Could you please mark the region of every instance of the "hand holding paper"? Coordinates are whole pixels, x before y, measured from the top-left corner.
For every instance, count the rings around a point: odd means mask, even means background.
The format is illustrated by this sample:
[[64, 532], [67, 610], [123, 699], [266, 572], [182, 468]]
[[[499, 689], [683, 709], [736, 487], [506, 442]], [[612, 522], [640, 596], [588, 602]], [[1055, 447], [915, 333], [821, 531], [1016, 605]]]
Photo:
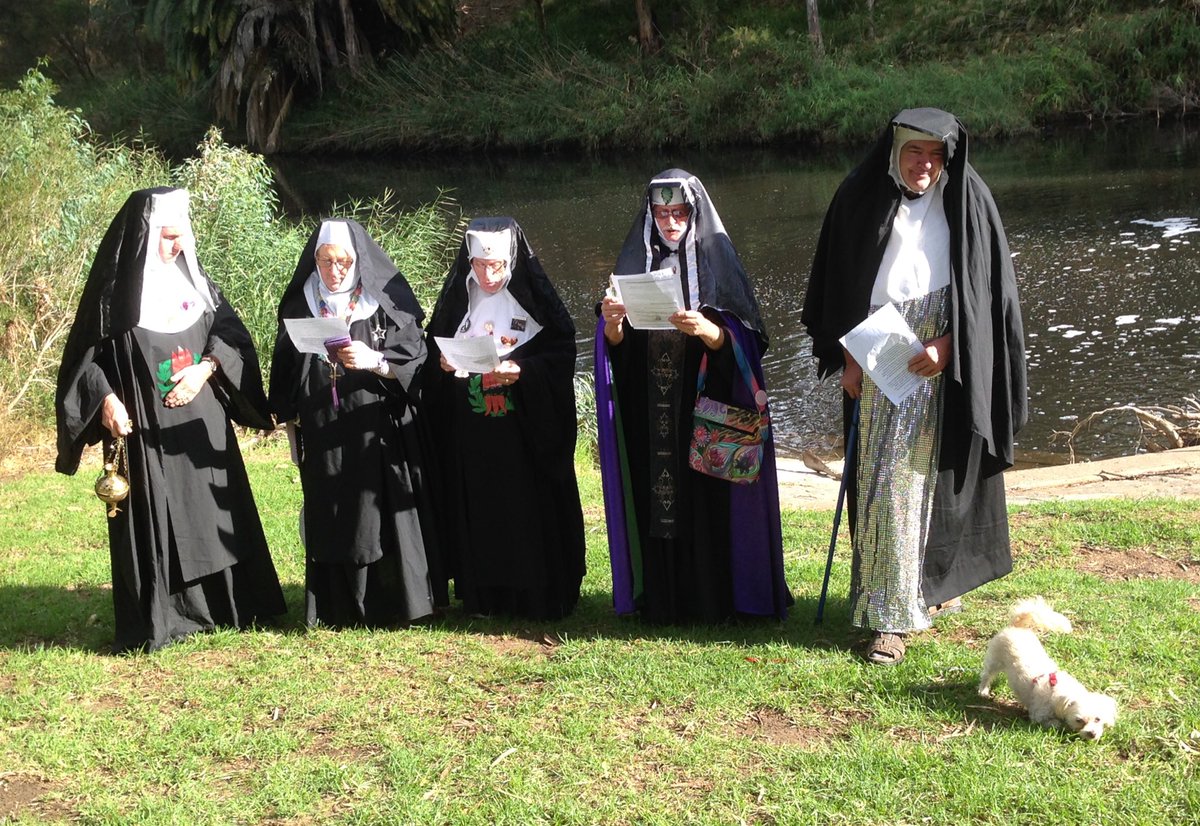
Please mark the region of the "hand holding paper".
[[908, 366], [913, 357], [924, 352], [921, 343], [893, 305], [887, 303], [840, 339], [842, 344], [886, 396], [896, 405], [915, 392], [923, 378], [910, 371]]
[[290, 339], [298, 352], [326, 355], [328, 351], [325, 341], [343, 337], [348, 340], [348, 327], [344, 320], [334, 317], [320, 317], [318, 318], [285, 318], [284, 323]]
[[676, 271], [668, 268], [643, 273], [611, 276], [613, 296], [623, 305], [628, 319], [635, 328], [645, 330], [656, 329], [663, 330], [676, 329], [669, 319], [673, 314], [685, 308], [682, 288]]
[[455, 370], [471, 373], [489, 373], [495, 370], [500, 361], [494, 338], [490, 336], [479, 336], [468, 338], [455, 338], [435, 336], [434, 338], [444, 358]]

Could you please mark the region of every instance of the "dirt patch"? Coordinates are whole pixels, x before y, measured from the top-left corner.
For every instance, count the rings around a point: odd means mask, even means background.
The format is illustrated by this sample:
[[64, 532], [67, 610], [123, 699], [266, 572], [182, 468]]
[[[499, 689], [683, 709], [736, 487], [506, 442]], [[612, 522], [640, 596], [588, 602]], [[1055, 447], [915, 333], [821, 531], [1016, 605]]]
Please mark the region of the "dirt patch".
[[848, 730], [856, 717], [855, 713], [831, 712], [823, 717], [823, 722], [821, 726], [801, 724], [775, 708], [760, 708], [752, 712], [735, 726], [735, 731], [741, 736], [763, 741], [771, 744], [813, 749], [847, 737]]
[[33, 819], [38, 821], [77, 820], [79, 816], [77, 812], [60, 801], [47, 799], [57, 791], [52, 784], [38, 777], [14, 773], [0, 773], [0, 820], [7, 821], [11, 819]]
[[1164, 557], [1144, 549], [1132, 549], [1118, 550], [1085, 546], [1080, 548], [1075, 567], [1079, 570], [1096, 575], [1103, 579], [1126, 581], [1136, 579], [1178, 579], [1191, 583], [1200, 583], [1200, 559], [1175, 560]]
[[335, 738], [336, 730], [328, 727], [319, 727], [310, 730], [312, 737], [311, 741], [300, 749], [300, 753], [309, 756], [323, 757], [341, 766], [359, 763], [368, 763], [382, 754], [382, 747], [374, 745], [339, 744]]
[[549, 657], [560, 644], [558, 638], [551, 634], [534, 632], [528, 635], [513, 636], [509, 635], [493, 636], [481, 636], [481, 640], [489, 649], [502, 656], [509, 656], [530, 657], [540, 655]]

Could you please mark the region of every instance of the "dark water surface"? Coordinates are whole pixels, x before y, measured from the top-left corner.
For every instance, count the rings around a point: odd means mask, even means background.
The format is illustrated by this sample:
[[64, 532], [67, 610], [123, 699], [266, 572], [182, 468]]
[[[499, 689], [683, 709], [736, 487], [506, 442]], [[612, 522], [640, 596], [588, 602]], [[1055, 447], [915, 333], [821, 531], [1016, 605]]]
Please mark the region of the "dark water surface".
[[[1089, 412], [1120, 404], [1176, 404], [1200, 388], [1200, 129], [1143, 125], [1103, 131], [1069, 131], [1035, 140], [972, 147], [972, 161], [994, 192], [1014, 252], [1025, 321], [1029, 366], [1031, 421], [1018, 437], [1018, 453], [1023, 463], [1055, 463], [1068, 460], [1067, 448], [1052, 439]], [[696, 174], [705, 184], [752, 279], [772, 338], [766, 368], [777, 440], [786, 452], [807, 448], [830, 452], [840, 443], [836, 380], [819, 385], [799, 316], [808, 271], [824, 212], [835, 188], [860, 155], [859, 151], [816, 156], [777, 150], [683, 151], [677, 153], [596, 158], [451, 156], [417, 160], [357, 156], [347, 160], [283, 159], [279, 164], [280, 183], [288, 209], [315, 214], [349, 198], [377, 196], [390, 188], [405, 205], [429, 202], [446, 189], [468, 216], [513, 215], [521, 224], [575, 319], [580, 335], [580, 370], [590, 370], [594, 308], [649, 177], [674, 165]], [[1133, 453], [1138, 433], [1120, 417], [1110, 417], [1075, 442], [1077, 458], [1099, 458]]]

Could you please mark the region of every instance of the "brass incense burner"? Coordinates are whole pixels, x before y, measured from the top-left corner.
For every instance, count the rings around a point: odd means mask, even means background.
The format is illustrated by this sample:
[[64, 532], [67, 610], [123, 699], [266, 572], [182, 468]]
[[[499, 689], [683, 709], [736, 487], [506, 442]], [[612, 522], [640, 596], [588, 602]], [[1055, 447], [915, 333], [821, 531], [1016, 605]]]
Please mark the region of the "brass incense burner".
[[122, 475], [121, 470], [128, 474], [125, 452], [125, 438], [119, 435], [113, 442], [109, 458], [105, 463], [103, 472], [97, 480], [94, 486], [96, 496], [110, 507], [106, 515], [110, 518], [115, 517], [119, 511], [117, 504], [127, 498], [131, 489], [126, 475]]

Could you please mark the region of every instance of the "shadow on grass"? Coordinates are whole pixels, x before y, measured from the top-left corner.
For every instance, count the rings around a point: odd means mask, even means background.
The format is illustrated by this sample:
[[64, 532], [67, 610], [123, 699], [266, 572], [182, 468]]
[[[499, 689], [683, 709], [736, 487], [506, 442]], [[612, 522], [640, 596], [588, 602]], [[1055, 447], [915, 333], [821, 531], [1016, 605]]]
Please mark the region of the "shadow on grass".
[[[115, 635], [111, 587], [106, 585], [93, 587], [59, 588], [44, 586], [0, 586], [0, 649], [22, 650], [53, 649], [75, 650], [93, 653], [109, 653]], [[279, 633], [303, 632], [304, 588], [297, 585], [283, 585], [288, 613], [263, 626]]]
[[613, 611], [610, 593], [584, 592], [574, 612], [561, 620], [539, 621], [516, 617], [497, 616], [483, 618], [466, 615], [458, 603], [422, 624], [453, 632], [486, 636], [509, 636], [541, 643], [565, 639], [586, 640], [602, 639], [680, 641], [701, 644], [729, 643], [745, 646], [785, 645], [820, 650], [848, 650], [859, 646], [862, 633], [850, 627], [844, 603], [828, 603], [824, 621], [820, 626], [814, 623], [816, 600], [797, 600], [783, 622], [773, 618], [741, 617], [717, 624], [656, 624], [642, 621], [636, 616], [617, 616]]
[[[699, 644], [734, 644], [744, 646], [792, 646], [817, 650], [844, 651], [859, 646], [862, 634], [849, 626], [844, 602], [828, 602], [824, 624], [814, 624], [816, 599], [800, 599], [790, 609], [788, 619], [741, 617], [718, 624], [662, 625], [643, 622], [637, 616], [618, 617], [613, 611], [608, 592], [584, 592], [574, 613], [558, 621], [540, 621], [504, 616], [481, 618], [466, 615], [458, 603], [414, 624], [420, 627], [488, 637], [512, 637], [542, 644], [555, 644], [562, 639], [592, 639], [681, 641]], [[67, 589], [43, 586], [0, 586], [0, 649], [58, 648], [107, 654], [114, 637], [112, 593], [108, 586]], [[275, 633], [306, 634], [303, 618], [305, 593], [302, 584], [285, 584], [283, 589], [289, 612], [265, 626]], [[404, 627], [391, 629], [402, 634]]]
[[969, 729], [986, 731], [1003, 730], [1026, 730], [1040, 727], [1030, 721], [1022, 708], [1012, 701], [1001, 701], [980, 697], [977, 692], [978, 682], [974, 678], [969, 680], [913, 685], [910, 689], [910, 694], [939, 718], [951, 718], [959, 715]]

